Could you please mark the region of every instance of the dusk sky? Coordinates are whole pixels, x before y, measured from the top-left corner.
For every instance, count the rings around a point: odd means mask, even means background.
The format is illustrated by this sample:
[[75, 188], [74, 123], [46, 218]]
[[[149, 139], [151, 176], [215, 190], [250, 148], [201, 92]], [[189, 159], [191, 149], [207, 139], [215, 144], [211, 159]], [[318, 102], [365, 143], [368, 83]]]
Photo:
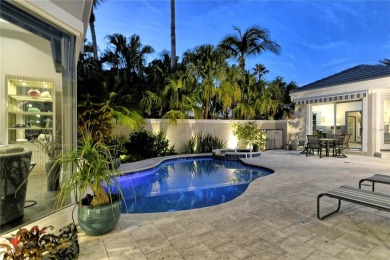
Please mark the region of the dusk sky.
[[[278, 76], [283, 77], [286, 82], [294, 81], [301, 86], [331, 75], [360, 64], [377, 64], [385, 58], [390, 59], [390, 1], [386, 0], [380, 1], [288, 1], [262, 0], [244, 1], [240, 0], [210, 1], [196, 1], [176, 0], [176, 35], [177, 53], [180, 62], [184, 51], [203, 44], [210, 44], [217, 45], [225, 35], [233, 33], [233, 26], [237, 26], [243, 31], [254, 25], [268, 29], [272, 39], [281, 45], [281, 55], [266, 53], [247, 59], [246, 68], [252, 72], [255, 64], [260, 63], [265, 65], [270, 72], [265, 78], [271, 80]], [[158, 58], [160, 53], [164, 50], [170, 51], [170, 0], [158, 1], [146, 0], [142, 1], [136, 0], [131, 1], [107, 0], [95, 9], [96, 23], [96, 33], [100, 52], [104, 51], [107, 41], [105, 37], [110, 34], [120, 33], [128, 37], [134, 34], [140, 35], [142, 44], [152, 46], [156, 51], [148, 57], [148, 61]], [[89, 33], [86, 40], [91, 41]]]

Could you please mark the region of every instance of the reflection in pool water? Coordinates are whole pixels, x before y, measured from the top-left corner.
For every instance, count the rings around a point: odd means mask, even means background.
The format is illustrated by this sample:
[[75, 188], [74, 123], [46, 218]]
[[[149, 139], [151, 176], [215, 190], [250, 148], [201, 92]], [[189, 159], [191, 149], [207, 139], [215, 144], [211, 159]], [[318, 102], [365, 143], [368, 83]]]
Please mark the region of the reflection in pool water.
[[122, 207], [122, 213], [147, 213], [185, 210], [216, 205], [230, 201], [242, 194], [247, 188], [250, 182], [260, 177], [270, 174], [270, 171], [255, 167], [242, 164], [241, 162], [231, 161], [225, 162], [208, 158], [202, 158], [180, 159], [166, 162], [161, 164], [158, 168], [143, 172], [122, 176], [118, 180], [126, 201], [126, 207]]

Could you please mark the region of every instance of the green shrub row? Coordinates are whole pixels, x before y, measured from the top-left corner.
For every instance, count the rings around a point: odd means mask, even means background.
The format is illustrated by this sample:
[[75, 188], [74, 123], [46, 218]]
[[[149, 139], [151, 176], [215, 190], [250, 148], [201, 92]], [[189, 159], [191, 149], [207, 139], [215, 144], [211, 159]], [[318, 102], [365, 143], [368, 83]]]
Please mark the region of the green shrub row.
[[[164, 133], [161, 129], [157, 134], [142, 128], [129, 134], [129, 141], [124, 142], [120, 142], [121, 149], [120, 150], [120, 158], [122, 163], [132, 162], [157, 157], [177, 154], [174, 147], [169, 145], [169, 141]], [[205, 135], [202, 133], [198, 133], [185, 143], [184, 154], [197, 153], [207, 153], [212, 152], [213, 149], [222, 149], [226, 147], [226, 143], [218, 138], [209, 134]], [[117, 145], [119, 140], [115, 140]]]
[[188, 154], [197, 153], [208, 153], [212, 152], [213, 149], [222, 149], [226, 147], [226, 142], [224, 142], [218, 138], [209, 134], [205, 135], [201, 132], [197, 134], [185, 143], [185, 149], [184, 153]]
[[129, 137], [129, 141], [124, 144], [124, 147], [126, 151], [125, 156], [121, 156], [121, 162], [132, 162], [155, 157], [166, 156], [176, 154], [174, 146], [169, 146], [169, 141], [166, 137], [165, 133], [161, 130], [157, 133], [145, 130], [144, 128], [140, 128], [140, 129], [131, 133]]

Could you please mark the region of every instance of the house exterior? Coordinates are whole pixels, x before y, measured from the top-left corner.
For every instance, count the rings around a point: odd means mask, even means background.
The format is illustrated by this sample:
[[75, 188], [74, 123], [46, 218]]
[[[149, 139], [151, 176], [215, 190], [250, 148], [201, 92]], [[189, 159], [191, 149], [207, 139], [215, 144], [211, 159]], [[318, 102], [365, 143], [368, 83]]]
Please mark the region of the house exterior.
[[[0, 55], [1, 59], [0, 72], [0, 145], [16, 145], [25, 147], [33, 150], [33, 158], [37, 163], [38, 171], [43, 169], [44, 156], [28, 141], [40, 134], [39, 130], [55, 133], [58, 126], [62, 127], [63, 142], [67, 144], [75, 144], [76, 128], [76, 74], [78, 56], [83, 47], [84, 41], [93, 4], [93, 0], [65, 1], [42, 1], [38, 0], [24, 1], [8, 1], [0, 0], [0, 7]], [[29, 96], [35, 94], [39, 96]]]
[[32, 160], [37, 163], [33, 171], [43, 171], [47, 156], [32, 140], [42, 134], [62, 133], [62, 147], [70, 148], [76, 144], [77, 80], [77, 63], [79, 54], [83, 47], [93, 4], [93, 0], [62, 1], [54, 0], [0, 0], [0, 146], [14, 146], [23, 147], [33, 151]]
[[291, 133], [304, 138], [306, 135], [321, 132], [323, 133], [350, 134], [350, 147], [352, 151], [371, 156], [383, 157], [388, 157], [390, 153], [390, 66], [380, 65], [359, 65], [293, 90], [290, 94], [295, 106], [296, 118], [289, 123], [290, 134]]

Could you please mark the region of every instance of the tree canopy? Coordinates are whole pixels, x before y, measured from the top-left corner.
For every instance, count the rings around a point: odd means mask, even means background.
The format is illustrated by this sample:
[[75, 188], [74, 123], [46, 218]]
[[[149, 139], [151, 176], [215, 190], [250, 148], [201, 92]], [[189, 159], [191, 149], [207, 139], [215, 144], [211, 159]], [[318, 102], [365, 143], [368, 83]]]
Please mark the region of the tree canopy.
[[[100, 55], [101, 59], [94, 59], [94, 44], [86, 43], [84, 49], [79, 58], [78, 69], [78, 94], [79, 104], [103, 104], [118, 122], [133, 128], [137, 127], [144, 118], [167, 118], [174, 122], [178, 119], [189, 118], [218, 119], [283, 119], [291, 116], [293, 105], [289, 97], [289, 91], [298, 87], [294, 82], [287, 83], [281, 76], [269, 81], [265, 80], [265, 76], [269, 71], [264, 64], [259, 63], [249, 70], [245, 70], [245, 61], [247, 57], [261, 54], [265, 52], [279, 53], [281, 48], [277, 43], [271, 40], [269, 31], [256, 25], [242, 32], [240, 28], [234, 27], [236, 34], [225, 36], [217, 46], [206, 44], [195, 47], [184, 52], [174, 67], [170, 66], [172, 57], [168, 51], [162, 51], [158, 57], [149, 62], [147, 57], [155, 51], [152, 46], [142, 44], [141, 36], [134, 34], [128, 37], [119, 33], [106, 36], [107, 47]], [[238, 60], [238, 65], [228, 62], [232, 57]]]

